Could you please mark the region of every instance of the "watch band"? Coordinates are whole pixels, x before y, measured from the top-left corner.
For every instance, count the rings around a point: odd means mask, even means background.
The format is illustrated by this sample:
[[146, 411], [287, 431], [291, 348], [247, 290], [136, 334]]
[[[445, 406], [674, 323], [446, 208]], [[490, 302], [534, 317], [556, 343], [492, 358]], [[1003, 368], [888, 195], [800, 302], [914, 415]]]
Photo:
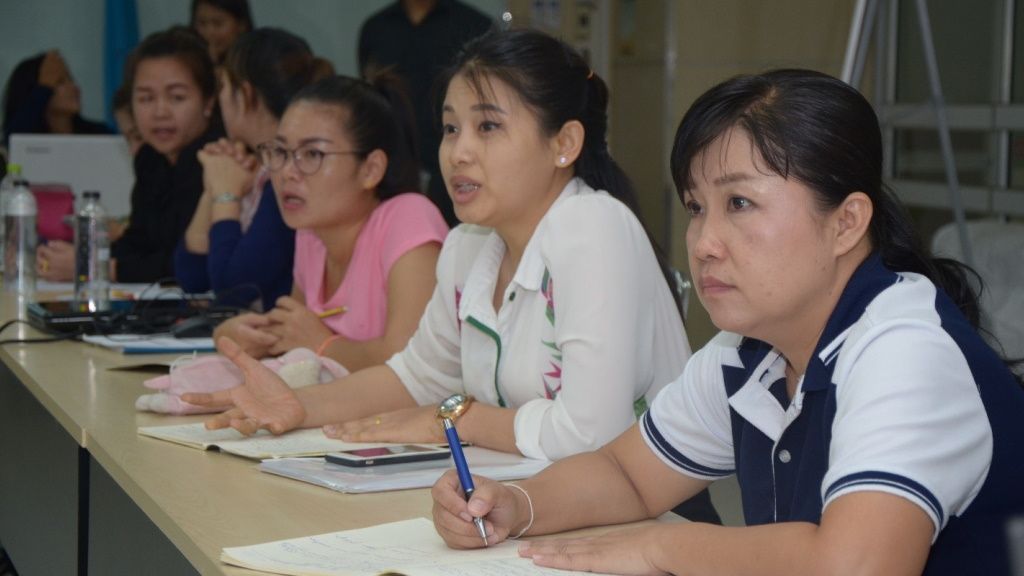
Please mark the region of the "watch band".
[[240, 197], [236, 195], [229, 192], [223, 192], [213, 197], [213, 204], [222, 204], [240, 202]]

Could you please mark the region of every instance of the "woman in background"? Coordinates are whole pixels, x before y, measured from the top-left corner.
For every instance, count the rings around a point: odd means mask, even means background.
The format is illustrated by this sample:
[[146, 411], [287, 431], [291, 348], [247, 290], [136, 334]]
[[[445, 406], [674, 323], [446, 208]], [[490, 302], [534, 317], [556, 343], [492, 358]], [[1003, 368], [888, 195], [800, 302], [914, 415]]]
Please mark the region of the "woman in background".
[[132, 114], [144, 143], [134, 160], [136, 180], [132, 193], [132, 208], [128, 227], [123, 236], [111, 246], [114, 276], [119, 282], [150, 282], [174, 277], [173, 253], [191, 219], [203, 190], [202, 171], [197, 155], [201, 148], [222, 135], [210, 126], [216, 94], [214, 70], [202, 40], [186, 27], [175, 27], [150, 35], [133, 51], [125, 79], [132, 91]]
[[105, 124], [85, 119], [81, 115], [81, 93], [59, 51], [52, 50], [22, 61], [14, 68], [7, 82], [3, 100], [3, 135], [5, 143], [9, 141], [9, 136], [14, 133], [88, 134], [109, 134], [110, 130]]
[[447, 227], [437, 208], [423, 195], [417, 192], [418, 173], [410, 107], [397, 78], [382, 74], [365, 81], [339, 76], [324, 79], [300, 91], [288, 106], [271, 140], [259, 146], [260, 157], [269, 171], [284, 221], [296, 231], [292, 295], [278, 299], [275, 309], [266, 314], [244, 314], [219, 325], [216, 335], [230, 335], [253, 356], [279, 355], [297, 347], [306, 347], [336, 360], [351, 370], [381, 363], [404, 346], [415, 329], [434, 286], [433, 273]]
[[264, 310], [271, 310], [278, 298], [291, 292], [294, 245], [294, 232], [283, 222], [268, 172], [249, 151], [274, 139], [282, 115], [293, 95], [316, 78], [318, 63], [305, 41], [281, 29], [263, 28], [242, 35], [232, 46], [219, 70], [220, 80], [219, 103], [225, 126], [232, 141], [225, 139], [207, 145], [198, 153], [203, 169], [204, 190], [191, 221], [175, 253], [175, 273], [180, 285], [189, 293], [214, 291], [221, 302], [245, 305], [260, 299]]
[[[214, 70], [203, 41], [191, 29], [177, 26], [146, 37], [131, 54], [126, 70], [125, 85], [131, 89], [132, 116], [144, 143], [134, 157], [135, 183], [132, 190], [129, 223], [123, 235], [111, 245], [111, 280], [122, 282], [151, 282], [174, 279], [173, 253], [193, 214], [202, 190], [202, 170], [197, 157], [198, 150], [221, 135], [211, 121], [216, 93]], [[55, 281], [70, 281], [74, 273], [73, 246], [68, 243], [52, 243], [40, 251], [39, 264], [45, 279]]]
[[191, 27], [206, 41], [210, 56], [215, 64], [221, 64], [228, 50], [238, 37], [247, 32], [251, 31], [254, 27], [248, 0], [193, 0], [191, 7]]

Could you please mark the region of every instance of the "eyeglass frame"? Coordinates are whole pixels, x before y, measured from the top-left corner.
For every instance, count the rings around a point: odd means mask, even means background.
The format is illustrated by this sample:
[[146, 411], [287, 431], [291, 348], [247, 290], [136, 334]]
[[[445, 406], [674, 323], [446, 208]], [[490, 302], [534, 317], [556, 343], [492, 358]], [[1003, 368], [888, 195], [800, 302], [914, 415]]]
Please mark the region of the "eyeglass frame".
[[[322, 166], [323, 162], [325, 156], [334, 155], [348, 155], [363, 156], [367, 153], [361, 150], [329, 151], [321, 150], [308, 144], [299, 146], [295, 148], [289, 148], [281, 144], [272, 142], [265, 142], [256, 146], [256, 150], [260, 159], [261, 164], [270, 172], [277, 172], [284, 169], [288, 164], [289, 161], [293, 162], [297, 171], [306, 176], [311, 176], [316, 174]], [[319, 159], [316, 168], [308, 172], [300, 167], [298, 156], [299, 150], [310, 150], [319, 153]], [[273, 163], [267, 160], [267, 155], [276, 149], [280, 149], [285, 151], [286, 155], [284, 160], [277, 168], [273, 167]]]

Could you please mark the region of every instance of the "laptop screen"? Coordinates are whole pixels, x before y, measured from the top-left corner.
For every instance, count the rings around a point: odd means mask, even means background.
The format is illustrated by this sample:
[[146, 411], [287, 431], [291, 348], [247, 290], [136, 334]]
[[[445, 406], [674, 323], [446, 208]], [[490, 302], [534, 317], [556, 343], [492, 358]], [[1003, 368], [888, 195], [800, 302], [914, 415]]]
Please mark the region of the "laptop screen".
[[101, 200], [108, 214], [114, 218], [130, 214], [130, 196], [134, 182], [133, 161], [124, 138], [119, 135], [60, 135], [38, 134], [12, 134], [10, 140], [10, 161], [21, 164], [24, 177], [31, 183], [60, 183], [69, 185], [77, 198], [86, 190], [97, 190], [102, 193]]

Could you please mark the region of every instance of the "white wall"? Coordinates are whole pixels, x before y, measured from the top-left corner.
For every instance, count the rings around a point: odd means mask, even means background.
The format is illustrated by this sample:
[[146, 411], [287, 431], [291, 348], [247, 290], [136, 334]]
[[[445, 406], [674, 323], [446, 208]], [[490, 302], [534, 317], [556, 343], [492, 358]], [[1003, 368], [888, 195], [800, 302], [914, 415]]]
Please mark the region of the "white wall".
[[[0, 0], [0, 79], [4, 84], [13, 68], [25, 58], [48, 49], [57, 48], [62, 52], [82, 90], [83, 116], [100, 120], [103, 113], [103, 48], [104, 2], [100, 0]], [[389, 4], [389, 0], [249, 0], [256, 25], [282, 27], [305, 38], [317, 54], [332, 61], [338, 73], [352, 75], [356, 73], [356, 47], [359, 27], [369, 15]], [[141, 37], [176, 23], [188, 23], [190, 0], [137, 0]], [[503, 0], [463, 0], [496, 19], [507, 3]]]

